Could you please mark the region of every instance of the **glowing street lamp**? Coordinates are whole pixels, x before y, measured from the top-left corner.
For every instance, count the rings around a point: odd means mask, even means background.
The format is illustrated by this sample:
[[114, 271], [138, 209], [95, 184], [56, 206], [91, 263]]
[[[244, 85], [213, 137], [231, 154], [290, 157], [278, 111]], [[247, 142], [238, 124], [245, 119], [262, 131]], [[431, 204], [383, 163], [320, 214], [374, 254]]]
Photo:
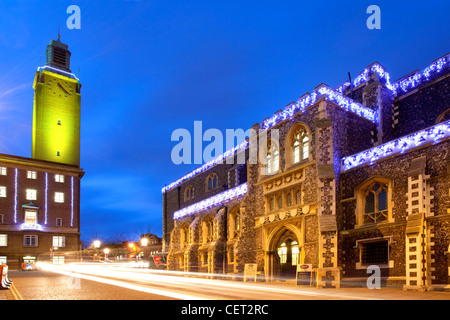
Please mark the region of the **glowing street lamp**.
[[146, 246], [147, 246], [149, 241], [148, 238], [141, 238], [140, 242], [141, 240], [141, 245], [145, 247]]
[[96, 239], [93, 243], [93, 245], [95, 248], [99, 248], [101, 244], [101, 241], [97, 240]]

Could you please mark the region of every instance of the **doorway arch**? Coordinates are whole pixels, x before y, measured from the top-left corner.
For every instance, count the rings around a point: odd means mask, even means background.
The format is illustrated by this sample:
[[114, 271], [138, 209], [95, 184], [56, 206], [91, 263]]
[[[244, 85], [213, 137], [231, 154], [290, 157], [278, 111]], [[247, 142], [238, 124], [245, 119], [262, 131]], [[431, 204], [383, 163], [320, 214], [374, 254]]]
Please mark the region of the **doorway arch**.
[[301, 231], [295, 225], [283, 225], [270, 232], [267, 239], [265, 268], [268, 272], [265, 276], [274, 281], [280, 280], [282, 281], [295, 279], [297, 264], [302, 263], [302, 248], [303, 244], [302, 240]]

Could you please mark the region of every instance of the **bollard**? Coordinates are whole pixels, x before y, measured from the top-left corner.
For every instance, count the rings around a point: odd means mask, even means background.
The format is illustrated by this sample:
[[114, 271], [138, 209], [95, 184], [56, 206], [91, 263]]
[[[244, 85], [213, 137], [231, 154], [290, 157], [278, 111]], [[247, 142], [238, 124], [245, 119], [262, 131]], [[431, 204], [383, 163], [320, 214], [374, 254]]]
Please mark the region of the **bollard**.
[[4, 289], [10, 289], [10, 287], [12, 283], [7, 278], [8, 270], [8, 266], [6, 265], [1, 265], [1, 280], [0, 289], [6, 290]]

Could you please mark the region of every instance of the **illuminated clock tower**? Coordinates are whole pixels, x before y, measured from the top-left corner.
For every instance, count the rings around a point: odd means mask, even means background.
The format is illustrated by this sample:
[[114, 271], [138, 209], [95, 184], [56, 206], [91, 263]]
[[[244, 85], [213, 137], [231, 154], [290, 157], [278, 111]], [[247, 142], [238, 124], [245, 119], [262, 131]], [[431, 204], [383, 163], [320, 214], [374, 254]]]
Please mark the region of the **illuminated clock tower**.
[[81, 85], [77, 77], [70, 71], [70, 52], [67, 45], [61, 42], [59, 35], [57, 40], [51, 40], [46, 51], [46, 65], [38, 69], [35, 76], [33, 87], [35, 91], [34, 96], [33, 124], [32, 133], [32, 158], [80, 167], [80, 111], [81, 97], [80, 93]]

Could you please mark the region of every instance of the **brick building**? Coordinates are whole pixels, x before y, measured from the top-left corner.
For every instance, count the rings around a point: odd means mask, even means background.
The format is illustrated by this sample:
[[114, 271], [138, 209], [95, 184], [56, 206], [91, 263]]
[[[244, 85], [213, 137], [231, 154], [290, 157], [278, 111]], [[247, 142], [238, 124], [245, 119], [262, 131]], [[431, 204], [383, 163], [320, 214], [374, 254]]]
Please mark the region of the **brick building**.
[[43, 259], [59, 263], [76, 258], [81, 248], [80, 237], [80, 181], [84, 173], [80, 166], [80, 93], [81, 85], [70, 69], [70, 52], [67, 45], [63, 44], [58, 37], [57, 41], [52, 40], [46, 49], [47, 61], [45, 67], [39, 67], [35, 75], [34, 86], [34, 99], [32, 139], [32, 158], [27, 158], [10, 155], [0, 154], [0, 263], [5, 263], [14, 269], [27, 262], [33, 263]]
[[[425, 289], [449, 284], [450, 204], [450, 139], [450, 54], [435, 61], [422, 71], [415, 71], [392, 83], [387, 69], [377, 63], [368, 66], [356, 78], [333, 89], [324, 83], [253, 127], [258, 133], [259, 142], [268, 135], [267, 159], [251, 162], [250, 147], [253, 138], [165, 187], [163, 191], [163, 249], [169, 252], [168, 269], [179, 270], [242, 275], [246, 263], [256, 263], [262, 280], [295, 279], [298, 264], [312, 264], [317, 287], [337, 286], [367, 280], [368, 266], [380, 267], [383, 284], [414, 289]], [[237, 156], [244, 151], [247, 159], [244, 164], [227, 164], [224, 159]], [[279, 139], [271, 139], [275, 132]]]

